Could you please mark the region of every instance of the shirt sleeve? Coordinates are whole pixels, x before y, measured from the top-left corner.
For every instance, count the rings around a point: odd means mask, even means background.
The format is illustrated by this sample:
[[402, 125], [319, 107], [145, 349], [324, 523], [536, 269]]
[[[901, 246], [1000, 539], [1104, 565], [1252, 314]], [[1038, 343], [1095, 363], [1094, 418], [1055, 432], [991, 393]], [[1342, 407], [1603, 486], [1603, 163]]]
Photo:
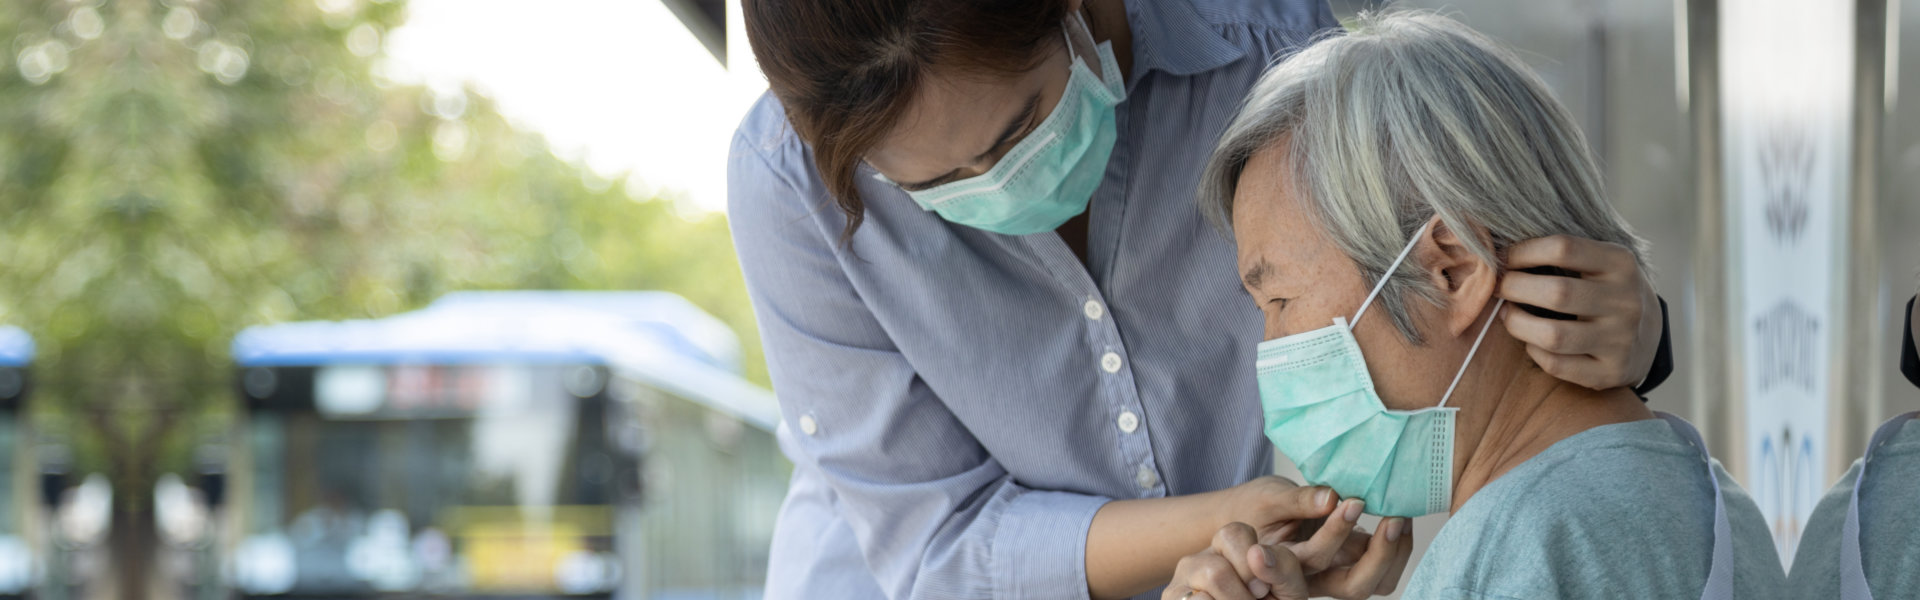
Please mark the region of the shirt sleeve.
[[[848, 522], [873, 577], [891, 598], [1086, 598], [1085, 543], [1092, 516], [1108, 499], [1089, 495], [1029, 489], [1017, 483], [917, 375], [914, 367], [896, 348], [843, 269], [860, 258], [842, 252], [837, 239], [841, 218], [813, 213], [836, 210], [806, 161], [793, 157], [781, 166], [761, 148], [736, 136], [728, 170], [729, 218], [790, 443], [782, 444], [791, 461], [818, 471], [840, 499], [840, 516]], [[832, 597], [833, 590], [813, 590], [808, 597]]]

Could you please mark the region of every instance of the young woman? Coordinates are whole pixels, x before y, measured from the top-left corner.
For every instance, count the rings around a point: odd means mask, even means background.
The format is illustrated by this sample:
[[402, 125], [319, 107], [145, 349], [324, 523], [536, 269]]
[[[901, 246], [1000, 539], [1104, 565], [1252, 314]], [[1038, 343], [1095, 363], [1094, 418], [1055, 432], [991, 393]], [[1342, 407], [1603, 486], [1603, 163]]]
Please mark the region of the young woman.
[[[1260, 324], [1240, 293], [1232, 245], [1210, 230], [1195, 208], [1193, 190], [1214, 139], [1264, 68], [1338, 25], [1324, 1], [1114, 0], [744, 0], [746, 32], [772, 89], [738, 127], [729, 168], [730, 218], [784, 417], [783, 448], [796, 468], [770, 551], [769, 598], [1101, 598], [1146, 595], [1167, 581], [1178, 558], [1205, 546], [1220, 525], [1242, 521], [1276, 529], [1333, 513], [1335, 499], [1272, 477], [1271, 449], [1261, 435], [1251, 359]], [[1578, 317], [1564, 322], [1514, 312], [1504, 325], [1553, 376], [1591, 388], [1658, 384], [1671, 365], [1652, 366], [1663, 336], [1663, 309], [1625, 247], [1582, 240], [1515, 245], [1511, 261], [1577, 271], [1582, 277], [1515, 276], [1500, 291], [1505, 298]], [[1337, 517], [1297, 551], [1319, 570], [1338, 563], [1315, 583], [1346, 597], [1390, 590], [1411, 541], [1403, 521], [1388, 522], [1378, 545]]]

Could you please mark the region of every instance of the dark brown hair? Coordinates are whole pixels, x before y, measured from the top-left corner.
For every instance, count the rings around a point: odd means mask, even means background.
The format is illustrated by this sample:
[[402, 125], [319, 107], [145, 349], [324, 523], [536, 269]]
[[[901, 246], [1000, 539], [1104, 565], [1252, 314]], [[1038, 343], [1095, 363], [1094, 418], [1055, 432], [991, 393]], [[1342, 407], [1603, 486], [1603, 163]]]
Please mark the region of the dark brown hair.
[[857, 191], [855, 170], [862, 157], [888, 133], [905, 111], [928, 71], [995, 76], [1025, 72], [1038, 65], [1059, 35], [1068, 8], [1065, 0], [744, 0], [742, 7], [749, 42], [774, 94], [781, 100], [794, 131], [813, 148], [814, 163], [836, 204], [848, 218], [840, 242], [847, 242], [863, 221], [864, 204]]

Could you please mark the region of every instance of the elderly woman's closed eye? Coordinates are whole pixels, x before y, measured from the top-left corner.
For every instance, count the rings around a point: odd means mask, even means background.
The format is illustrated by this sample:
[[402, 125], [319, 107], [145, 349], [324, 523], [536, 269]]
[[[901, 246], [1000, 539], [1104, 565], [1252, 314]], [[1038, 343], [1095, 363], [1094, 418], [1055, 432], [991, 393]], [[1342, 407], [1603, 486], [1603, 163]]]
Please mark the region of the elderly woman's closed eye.
[[[1245, 290], [1266, 321], [1257, 367], [1268, 436], [1312, 484], [1330, 486], [1343, 497], [1363, 499], [1367, 512], [1396, 518], [1452, 512], [1411, 578], [1407, 597], [1490, 598], [1623, 598], [1770, 597], [1784, 578], [1756, 506], [1704, 452], [1694, 429], [1676, 418], [1657, 416], [1627, 387], [1592, 390], [1551, 377], [1505, 328], [1490, 327], [1502, 309], [1499, 292], [1507, 249], [1520, 240], [1564, 235], [1619, 244], [1641, 260], [1645, 245], [1606, 201], [1597, 164], [1569, 114], [1515, 56], [1457, 22], [1425, 13], [1367, 17], [1351, 34], [1321, 41], [1267, 72], [1228, 127], [1202, 179], [1201, 207], [1233, 235]], [[1714, 523], [1724, 517], [1731, 533], [1716, 538]]]

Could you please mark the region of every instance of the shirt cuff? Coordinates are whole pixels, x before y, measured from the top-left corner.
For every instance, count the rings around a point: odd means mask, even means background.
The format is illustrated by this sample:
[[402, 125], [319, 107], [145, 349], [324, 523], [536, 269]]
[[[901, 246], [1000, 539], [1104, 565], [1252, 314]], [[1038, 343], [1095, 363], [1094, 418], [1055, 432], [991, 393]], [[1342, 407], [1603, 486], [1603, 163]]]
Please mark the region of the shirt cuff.
[[1013, 498], [1001, 513], [992, 546], [993, 582], [994, 596], [1001, 598], [1055, 598], [1084, 600], [1089, 597], [1085, 568], [1086, 541], [1093, 516], [1109, 499], [1103, 497], [1059, 492], [1030, 491]]

